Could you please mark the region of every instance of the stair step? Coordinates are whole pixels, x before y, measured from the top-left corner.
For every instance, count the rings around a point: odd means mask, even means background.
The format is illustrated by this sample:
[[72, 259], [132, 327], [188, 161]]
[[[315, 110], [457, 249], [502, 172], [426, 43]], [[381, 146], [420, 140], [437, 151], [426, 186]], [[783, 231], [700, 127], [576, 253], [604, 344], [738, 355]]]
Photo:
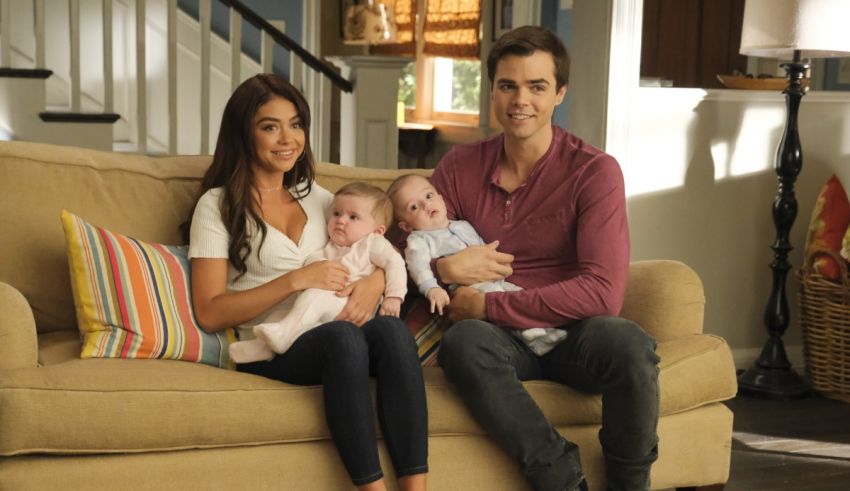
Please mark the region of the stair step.
[[69, 112], [49, 111], [39, 112], [39, 116], [43, 122], [69, 122], [92, 123], [113, 123], [119, 119], [121, 115], [114, 113], [83, 113]]
[[34, 69], [16, 68], [0, 67], [0, 77], [21, 78], [25, 78], [46, 79], [52, 75], [52, 70], [46, 69]]

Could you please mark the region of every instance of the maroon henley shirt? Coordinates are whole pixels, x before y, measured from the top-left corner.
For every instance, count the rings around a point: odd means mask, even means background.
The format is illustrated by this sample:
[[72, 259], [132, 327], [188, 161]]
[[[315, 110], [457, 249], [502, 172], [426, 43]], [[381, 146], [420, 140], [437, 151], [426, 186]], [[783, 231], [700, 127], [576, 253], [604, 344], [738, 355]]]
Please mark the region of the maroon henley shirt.
[[456, 145], [440, 162], [431, 179], [434, 186], [444, 197], [450, 218], [468, 220], [487, 243], [500, 240], [499, 251], [514, 254], [513, 273], [508, 280], [522, 287], [523, 291], [486, 293], [486, 318], [497, 325], [516, 328], [556, 327], [597, 315], [617, 315], [623, 304], [629, 261], [629, 239], [623, 177], [619, 165], [614, 158], [554, 125], [551, 146], [537, 163], [525, 183], [509, 194], [499, 185], [500, 171], [498, 164], [504, 152], [504, 138], [502, 134], [472, 144]]

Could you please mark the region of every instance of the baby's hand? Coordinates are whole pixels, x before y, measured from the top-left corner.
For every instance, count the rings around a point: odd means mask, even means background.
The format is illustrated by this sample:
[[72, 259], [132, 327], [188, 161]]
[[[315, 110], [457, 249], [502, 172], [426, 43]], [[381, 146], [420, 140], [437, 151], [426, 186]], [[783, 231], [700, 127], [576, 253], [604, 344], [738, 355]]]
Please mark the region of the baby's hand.
[[443, 288], [435, 287], [428, 290], [427, 297], [430, 302], [430, 312], [434, 313], [436, 308], [437, 313], [441, 314], [442, 316], [444, 307], [449, 304], [450, 300], [448, 294]]
[[384, 300], [381, 306], [379, 312], [380, 315], [400, 317], [400, 310], [402, 299], [397, 297], [389, 297]]

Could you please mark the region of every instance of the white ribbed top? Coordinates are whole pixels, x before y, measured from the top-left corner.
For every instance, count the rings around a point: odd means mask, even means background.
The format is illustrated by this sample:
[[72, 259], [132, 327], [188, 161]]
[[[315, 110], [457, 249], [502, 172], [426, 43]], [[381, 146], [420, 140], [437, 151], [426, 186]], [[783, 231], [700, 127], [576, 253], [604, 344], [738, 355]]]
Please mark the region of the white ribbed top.
[[[260, 248], [261, 236], [258, 230], [248, 221], [248, 231], [252, 250], [246, 261], [247, 273], [234, 282], [237, 272], [228, 262], [228, 275], [227, 290], [232, 291], [244, 291], [264, 284], [303, 266], [307, 256], [323, 247], [327, 241], [327, 212], [333, 197], [330, 192], [314, 183], [310, 195], [298, 200], [307, 217], [307, 222], [297, 245], [287, 235], [267, 223], [267, 237]], [[220, 206], [223, 188], [214, 188], [207, 191], [200, 199], [193, 215], [190, 234], [189, 258], [228, 258], [229, 235], [221, 218]], [[240, 340], [253, 339], [252, 325], [262, 322], [272, 322], [283, 318], [291, 308], [295, 294], [263, 314], [240, 326]]]

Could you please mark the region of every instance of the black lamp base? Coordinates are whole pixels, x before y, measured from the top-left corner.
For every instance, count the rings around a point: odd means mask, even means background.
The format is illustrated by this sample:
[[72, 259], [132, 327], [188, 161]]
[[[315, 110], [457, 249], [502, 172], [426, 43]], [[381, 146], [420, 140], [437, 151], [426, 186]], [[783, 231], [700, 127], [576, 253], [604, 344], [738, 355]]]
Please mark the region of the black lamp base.
[[785, 290], [786, 276], [791, 267], [787, 256], [792, 249], [788, 236], [797, 214], [797, 202], [794, 193], [794, 184], [802, 166], [802, 153], [797, 122], [799, 105], [805, 91], [801, 83], [808, 65], [801, 62], [801, 51], [795, 50], [792, 62], [781, 65], [787, 70], [789, 83], [786, 89], [787, 120], [776, 155], [775, 168], [779, 183], [778, 192], [772, 207], [774, 224], [776, 229], [776, 239], [771, 247], [774, 252], [774, 259], [770, 266], [773, 273], [773, 282], [764, 317], [769, 337], [758, 359], [751, 368], [738, 377], [739, 388], [741, 393], [779, 399], [801, 398], [809, 394], [811, 386], [792, 369], [783, 345], [782, 336], [789, 324], [790, 316]]
[[739, 393], [749, 395], [781, 400], [805, 398], [810, 394], [810, 385], [792, 369], [774, 369], [762, 367], [756, 363], [753, 367], [738, 376]]

